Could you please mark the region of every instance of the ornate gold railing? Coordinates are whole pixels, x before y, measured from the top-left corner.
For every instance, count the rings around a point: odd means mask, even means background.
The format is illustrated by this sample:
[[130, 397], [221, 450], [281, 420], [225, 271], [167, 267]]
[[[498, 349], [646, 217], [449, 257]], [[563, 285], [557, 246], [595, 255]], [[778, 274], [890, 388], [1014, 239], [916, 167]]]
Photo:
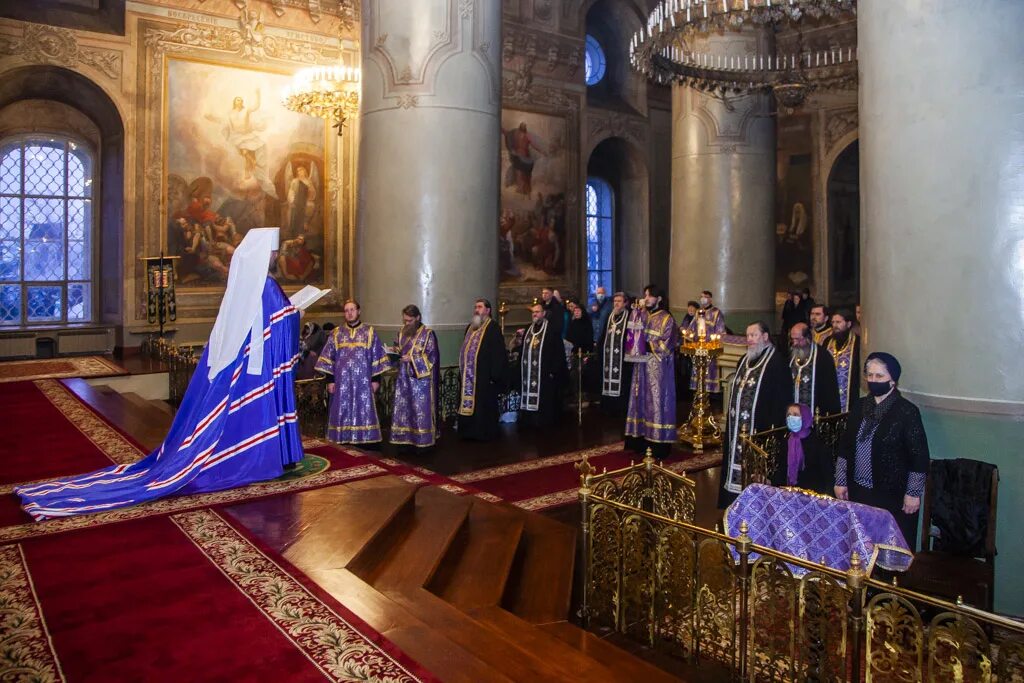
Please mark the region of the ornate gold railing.
[[[749, 434], [744, 427], [740, 434], [740, 444], [742, 464], [742, 484], [743, 488], [752, 483], [771, 483], [773, 476], [783, 461], [786, 453], [786, 440], [789, 432], [785, 426]], [[834, 463], [837, 453], [839, 441], [846, 427], [848, 412], [825, 416], [815, 415], [815, 429], [822, 441], [832, 454]]]
[[[580, 463], [584, 572], [584, 593], [580, 615], [586, 626], [608, 628], [696, 665], [714, 663], [728, 672], [727, 677], [742, 681], [960, 681], [986, 683], [1024, 680], [1024, 624], [963, 605], [942, 601], [867, 577], [855, 553], [846, 572], [754, 544], [743, 522], [738, 539], [692, 524], [693, 482], [663, 470], [648, 457], [642, 464], [597, 476], [587, 461]], [[794, 568], [807, 572], [796, 577]]]

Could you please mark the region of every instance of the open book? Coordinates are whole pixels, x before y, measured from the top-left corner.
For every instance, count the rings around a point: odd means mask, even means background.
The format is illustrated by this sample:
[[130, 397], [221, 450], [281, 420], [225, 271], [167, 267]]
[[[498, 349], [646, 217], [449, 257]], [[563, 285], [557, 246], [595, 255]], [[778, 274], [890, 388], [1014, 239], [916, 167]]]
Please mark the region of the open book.
[[305, 310], [314, 304], [331, 291], [331, 289], [320, 289], [312, 285], [307, 286], [290, 296], [289, 299], [293, 306], [301, 310]]

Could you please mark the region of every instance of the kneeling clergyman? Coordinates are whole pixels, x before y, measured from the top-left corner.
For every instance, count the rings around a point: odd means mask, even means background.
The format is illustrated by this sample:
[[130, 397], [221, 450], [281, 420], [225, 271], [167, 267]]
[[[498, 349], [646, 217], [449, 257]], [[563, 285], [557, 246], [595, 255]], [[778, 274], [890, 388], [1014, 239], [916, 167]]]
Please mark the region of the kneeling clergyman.
[[758, 321], [749, 325], [746, 330], [747, 351], [740, 361], [735, 372], [727, 415], [727, 426], [724, 445], [718, 508], [726, 508], [738, 495], [743, 487], [741, 435], [744, 429], [750, 434], [785, 424], [786, 410], [791, 401], [793, 383], [785, 358], [770, 341], [770, 331], [765, 323]]
[[559, 414], [561, 389], [567, 371], [563, 341], [546, 316], [544, 308], [539, 302], [531, 306], [532, 325], [523, 332], [519, 361], [520, 391], [520, 423], [527, 426], [546, 427], [555, 423]]
[[384, 345], [372, 326], [360, 321], [360, 305], [354, 300], [347, 300], [343, 307], [345, 325], [334, 329], [323, 349], [315, 367], [316, 371], [325, 375], [330, 398], [327, 437], [332, 442], [367, 446], [379, 443], [382, 439], [380, 425], [375, 402], [375, 395], [379, 385], [379, 376], [391, 367]]
[[675, 353], [680, 344], [680, 335], [673, 317], [666, 309], [663, 293], [659, 287], [650, 284], [645, 290], [645, 302], [646, 320], [643, 331], [648, 357], [635, 368], [632, 379], [625, 434], [636, 439], [631, 446], [642, 453], [649, 447], [656, 458], [668, 457], [672, 444], [677, 440], [676, 427], [676, 400], [674, 359]]
[[403, 327], [399, 332], [396, 346], [399, 357], [399, 367], [395, 385], [390, 441], [394, 444], [425, 448], [433, 446], [439, 436], [439, 427], [437, 419], [437, 406], [440, 383], [439, 366], [439, 350], [435, 333], [423, 324], [420, 311], [417, 306], [409, 304], [402, 311]]

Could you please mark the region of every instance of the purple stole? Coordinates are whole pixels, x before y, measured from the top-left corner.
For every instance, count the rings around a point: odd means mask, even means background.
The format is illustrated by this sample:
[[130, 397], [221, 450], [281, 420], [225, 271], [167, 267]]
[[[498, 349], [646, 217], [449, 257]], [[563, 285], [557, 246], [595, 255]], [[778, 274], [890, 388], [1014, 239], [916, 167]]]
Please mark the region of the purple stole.
[[834, 359], [840, 395], [841, 411], [847, 413], [853, 377], [856, 372], [853, 367], [853, 356], [857, 340], [857, 336], [851, 332], [846, 345], [841, 349], [837, 349], [834, 337], [828, 340], [827, 349]]
[[431, 376], [433, 367], [428, 356], [426, 348], [431, 335], [431, 330], [424, 325], [420, 325], [415, 334], [408, 338], [403, 338], [400, 331], [398, 341], [400, 358], [400, 362], [408, 362], [413, 376], [417, 379], [422, 379]]
[[395, 385], [391, 432], [391, 443], [426, 447], [434, 444], [438, 435], [436, 419], [438, 356], [436, 337], [432, 331], [424, 325], [420, 325], [414, 334], [404, 338], [399, 331], [398, 348], [400, 359], [399, 370]]
[[459, 410], [459, 414], [465, 416], [472, 416], [475, 412], [476, 388], [476, 372], [478, 355], [486, 330], [492, 322], [488, 317], [478, 329], [468, 331], [460, 351], [460, 382], [461, 390]]
[[389, 369], [391, 364], [383, 345], [372, 326], [362, 323], [354, 328], [343, 325], [335, 329], [317, 360], [315, 371], [333, 374], [336, 388], [330, 399], [327, 438], [335, 443], [372, 443], [381, 441], [381, 434], [375, 399], [371, 386], [372, 378]]

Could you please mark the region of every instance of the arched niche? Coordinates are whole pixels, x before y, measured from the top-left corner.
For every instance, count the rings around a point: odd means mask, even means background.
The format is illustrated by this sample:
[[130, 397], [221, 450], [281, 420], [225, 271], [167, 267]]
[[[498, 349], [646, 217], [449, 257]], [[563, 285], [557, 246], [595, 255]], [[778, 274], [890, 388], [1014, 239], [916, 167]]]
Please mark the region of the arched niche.
[[827, 264], [829, 303], [833, 306], [851, 306], [860, 300], [860, 195], [859, 172], [859, 145], [857, 139], [853, 139], [837, 154], [829, 167], [825, 191], [827, 226]]
[[584, 26], [586, 34], [596, 39], [604, 52], [606, 63], [605, 75], [600, 82], [587, 88], [587, 98], [588, 106], [619, 108], [624, 104], [638, 113], [647, 114], [647, 99], [646, 80], [630, 67], [628, 47], [631, 37], [641, 27], [642, 16], [633, 3], [620, 0], [596, 0], [586, 11]]
[[646, 284], [650, 274], [650, 258], [649, 173], [642, 150], [626, 138], [612, 136], [604, 139], [595, 146], [588, 159], [586, 176], [604, 179], [611, 187], [614, 195], [613, 205], [614, 255], [614, 280], [617, 288], [637, 293]]
[[[75, 110], [94, 124], [99, 133], [96, 141], [99, 164], [99, 220], [96, 226], [95, 238], [99, 248], [97, 285], [99, 289], [97, 322], [120, 325], [122, 313], [124, 226], [124, 126], [122, 118], [114, 102], [100, 86], [81, 74], [57, 66], [33, 65], [7, 71], [0, 78], [0, 111], [13, 104], [26, 100], [55, 102]], [[50, 132], [79, 133], [75, 130], [61, 131]]]

